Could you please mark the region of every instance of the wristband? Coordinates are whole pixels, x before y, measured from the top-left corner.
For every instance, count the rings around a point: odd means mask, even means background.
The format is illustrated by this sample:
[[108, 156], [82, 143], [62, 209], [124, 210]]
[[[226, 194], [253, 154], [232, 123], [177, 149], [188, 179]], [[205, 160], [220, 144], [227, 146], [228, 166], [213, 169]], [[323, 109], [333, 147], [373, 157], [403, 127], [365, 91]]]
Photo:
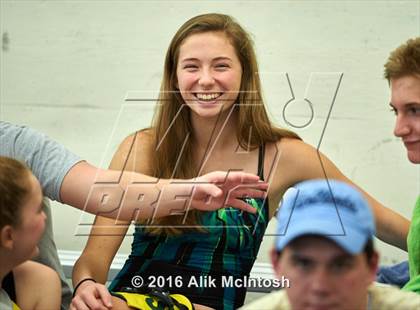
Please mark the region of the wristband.
[[81, 280], [76, 286], [74, 289], [72, 296], [74, 299], [76, 291], [83, 282], [90, 281], [94, 281], [92, 282], [96, 283], [96, 280], [92, 278], [86, 278], [82, 280]]

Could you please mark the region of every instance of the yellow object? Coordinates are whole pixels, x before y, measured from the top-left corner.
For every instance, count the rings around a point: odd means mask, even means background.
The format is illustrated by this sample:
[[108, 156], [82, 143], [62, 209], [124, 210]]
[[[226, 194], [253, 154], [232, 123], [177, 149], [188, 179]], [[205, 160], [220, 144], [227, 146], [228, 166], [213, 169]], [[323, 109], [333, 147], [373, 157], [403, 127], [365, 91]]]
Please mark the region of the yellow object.
[[[165, 303], [158, 298], [147, 294], [130, 293], [122, 292], [114, 292], [111, 294], [122, 297], [126, 301], [128, 306], [136, 309], [145, 310], [182, 310], [178, 306], [174, 305], [173, 307], [165, 305]], [[186, 296], [179, 294], [170, 294], [169, 296], [180, 304], [184, 306], [189, 310], [193, 310], [192, 304]]]

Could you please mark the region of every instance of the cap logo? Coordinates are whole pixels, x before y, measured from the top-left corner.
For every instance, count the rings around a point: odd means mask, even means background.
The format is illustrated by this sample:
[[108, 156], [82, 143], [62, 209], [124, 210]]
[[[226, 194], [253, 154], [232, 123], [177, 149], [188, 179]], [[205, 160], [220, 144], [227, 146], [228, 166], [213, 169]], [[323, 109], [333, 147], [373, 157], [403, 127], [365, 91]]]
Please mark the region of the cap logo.
[[[301, 208], [309, 205], [316, 204], [334, 204], [335, 206], [339, 205], [340, 206], [345, 207], [355, 212], [357, 211], [353, 203], [347, 198], [338, 197], [333, 195], [331, 191], [322, 190], [313, 195], [309, 196], [305, 197], [305, 196], [298, 197], [295, 206], [297, 208]], [[297, 194], [299, 196], [299, 189]]]

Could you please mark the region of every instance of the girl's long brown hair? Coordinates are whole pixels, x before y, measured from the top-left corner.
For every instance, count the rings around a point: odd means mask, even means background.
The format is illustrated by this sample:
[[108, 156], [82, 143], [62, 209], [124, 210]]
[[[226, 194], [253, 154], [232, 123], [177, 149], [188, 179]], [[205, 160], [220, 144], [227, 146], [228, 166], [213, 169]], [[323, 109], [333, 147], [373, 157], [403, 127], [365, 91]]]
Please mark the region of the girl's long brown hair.
[[[276, 142], [284, 137], [300, 139], [298, 135], [290, 131], [276, 127], [270, 121], [264, 106], [261, 89], [257, 62], [252, 40], [247, 32], [231, 17], [227, 15], [213, 13], [196, 16], [184, 23], [174, 36], [170, 44], [165, 58], [164, 71], [160, 92], [151, 130], [153, 136], [154, 152], [150, 157], [154, 176], [162, 178], [192, 178], [197, 176], [198, 167], [193, 165], [193, 147], [192, 138], [193, 132], [190, 117], [189, 108], [185, 105], [180, 93], [177, 89], [177, 80], [176, 73], [180, 47], [186, 38], [194, 34], [208, 32], [223, 32], [235, 49], [243, 70], [240, 90], [234, 110], [238, 114], [236, 130], [236, 135], [240, 146], [245, 149], [252, 150], [267, 142]], [[181, 232], [179, 225], [190, 226], [199, 226], [199, 211], [194, 210], [189, 212], [188, 216], [169, 216], [153, 220], [153, 227], [147, 228], [149, 232], [156, 233], [177, 234]]]

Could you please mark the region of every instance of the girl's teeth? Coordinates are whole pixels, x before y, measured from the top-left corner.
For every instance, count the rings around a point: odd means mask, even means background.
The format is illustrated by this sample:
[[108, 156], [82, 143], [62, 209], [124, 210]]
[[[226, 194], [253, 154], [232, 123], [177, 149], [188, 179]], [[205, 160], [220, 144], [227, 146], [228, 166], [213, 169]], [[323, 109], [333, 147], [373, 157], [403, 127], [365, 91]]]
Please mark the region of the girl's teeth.
[[212, 100], [217, 98], [221, 94], [217, 93], [212, 93], [214, 94], [197, 94], [196, 97], [201, 100]]

